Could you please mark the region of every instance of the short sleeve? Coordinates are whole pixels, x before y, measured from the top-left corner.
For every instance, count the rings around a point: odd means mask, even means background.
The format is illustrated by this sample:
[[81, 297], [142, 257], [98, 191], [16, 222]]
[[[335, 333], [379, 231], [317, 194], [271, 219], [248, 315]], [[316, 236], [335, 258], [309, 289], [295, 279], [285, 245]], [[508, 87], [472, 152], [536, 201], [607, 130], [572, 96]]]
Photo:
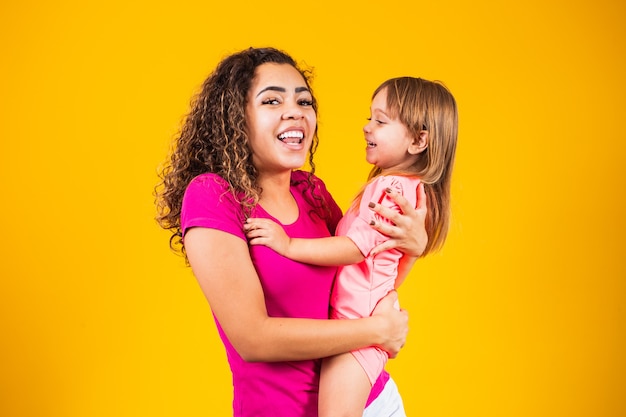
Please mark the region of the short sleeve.
[[346, 234], [357, 246], [363, 255], [367, 256], [374, 247], [387, 240], [388, 237], [377, 231], [370, 226], [370, 222], [374, 219], [377, 221], [388, 222], [389, 221], [370, 210], [368, 206], [370, 202], [375, 202], [392, 209], [393, 211], [401, 212], [399, 206], [389, 197], [385, 190], [389, 188], [401, 194], [415, 207], [419, 180], [415, 178], [398, 176], [379, 176], [370, 182], [364, 190], [356, 215], [348, 229]]
[[226, 181], [216, 174], [202, 174], [191, 181], [184, 194], [181, 212], [181, 228], [183, 235], [192, 227], [202, 227], [221, 230], [239, 237], [245, 240], [245, 234], [243, 230], [244, 217], [240, 204], [235, 201]]

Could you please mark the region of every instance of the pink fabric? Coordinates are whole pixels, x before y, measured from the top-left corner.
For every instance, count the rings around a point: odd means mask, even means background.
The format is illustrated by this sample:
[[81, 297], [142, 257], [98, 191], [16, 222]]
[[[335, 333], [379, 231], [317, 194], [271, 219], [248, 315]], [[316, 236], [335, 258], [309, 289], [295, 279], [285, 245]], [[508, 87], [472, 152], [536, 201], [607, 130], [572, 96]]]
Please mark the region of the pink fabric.
[[[376, 221], [385, 221], [368, 208], [369, 201], [374, 201], [398, 211], [399, 207], [387, 196], [385, 189], [390, 188], [402, 194], [415, 208], [417, 197], [417, 188], [420, 182], [417, 178], [398, 176], [379, 176], [367, 185], [358, 207], [353, 205], [338, 224], [337, 235], [348, 236], [357, 246], [366, 258], [363, 262], [339, 268], [331, 300], [333, 318], [346, 318], [351, 319], [369, 316], [380, 299], [394, 288], [398, 265], [402, 253], [396, 250], [389, 250], [372, 257], [368, 255], [374, 247], [388, 239], [388, 238], [370, 227], [369, 222], [376, 217]], [[387, 353], [379, 349], [372, 347], [353, 352], [355, 357], [363, 367], [373, 385], [381, 373], [388, 358]]]
[[[321, 360], [261, 363], [250, 363], [243, 360], [230, 343], [216, 318], [219, 334], [224, 344], [233, 379], [233, 413], [235, 417], [317, 417], [319, 376]], [[263, 246], [251, 246], [250, 253], [263, 287], [268, 314], [275, 317], [328, 318], [329, 299], [336, 268], [315, 266], [292, 261]], [[243, 225], [244, 217], [240, 206], [228, 191], [227, 183], [216, 174], [204, 174], [197, 177], [189, 184], [184, 198], [181, 216], [181, 227], [184, 234], [190, 227], [203, 227], [217, 229], [244, 239]], [[292, 174], [292, 192], [300, 210], [299, 218], [292, 224], [282, 226], [290, 237], [314, 238], [331, 236], [341, 215], [341, 211], [327, 191], [322, 181], [315, 179], [319, 195], [323, 197], [332, 209], [332, 218], [327, 222], [323, 221], [304, 197], [307, 192], [304, 185], [305, 173], [297, 171]], [[382, 391], [389, 376], [383, 373], [372, 390], [368, 404]], [[258, 206], [254, 215], [258, 217], [275, 219]]]

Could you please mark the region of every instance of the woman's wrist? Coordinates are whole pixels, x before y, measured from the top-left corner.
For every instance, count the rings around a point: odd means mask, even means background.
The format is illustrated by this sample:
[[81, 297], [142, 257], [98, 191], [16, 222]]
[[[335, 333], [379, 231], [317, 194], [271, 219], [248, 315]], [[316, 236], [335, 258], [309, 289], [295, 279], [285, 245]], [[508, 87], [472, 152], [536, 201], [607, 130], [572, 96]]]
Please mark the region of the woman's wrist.
[[388, 327], [383, 316], [379, 315], [374, 315], [367, 318], [370, 331], [371, 342], [372, 346], [382, 348], [387, 340]]

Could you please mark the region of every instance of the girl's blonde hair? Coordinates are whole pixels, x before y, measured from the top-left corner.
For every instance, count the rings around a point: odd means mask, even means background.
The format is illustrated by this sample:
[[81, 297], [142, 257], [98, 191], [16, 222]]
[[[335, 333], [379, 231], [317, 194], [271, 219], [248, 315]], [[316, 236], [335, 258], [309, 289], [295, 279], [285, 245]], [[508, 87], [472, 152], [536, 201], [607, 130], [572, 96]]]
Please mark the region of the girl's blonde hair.
[[[441, 248], [447, 236], [450, 220], [450, 195], [452, 170], [454, 162], [458, 131], [458, 115], [456, 101], [450, 92], [441, 82], [409, 77], [401, 77], [386, 80], [373, 92], [372, 99], [381, 91], [386, 89], [387, 97], [387, 109], [390, 116], [404, 124], [413, 136], [418, 137], [421, 131], [428, 131], [428, 145], [412, 168], [405, 172], [394, 174], [419, 177], [426, 188], [428, 214], [426, 218], [426, 229], [428, 236], [428, 243], [422, 257]], [[369, 174], [369, 181], [381, 174], [381, 169], [375, 166]]]

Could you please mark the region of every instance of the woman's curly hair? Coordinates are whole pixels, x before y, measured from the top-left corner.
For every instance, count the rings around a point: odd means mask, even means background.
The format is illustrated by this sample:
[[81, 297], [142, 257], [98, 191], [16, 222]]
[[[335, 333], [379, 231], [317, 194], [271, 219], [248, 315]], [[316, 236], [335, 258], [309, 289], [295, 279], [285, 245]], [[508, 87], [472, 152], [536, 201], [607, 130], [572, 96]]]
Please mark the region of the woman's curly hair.
[[[185, 255], [180, 220], [182, 201], [186, 188], [194, 177], [209, 172], [218, 174], [229, 183], [232, 194], [242, 206], [246, 217], [258, 202], [262, 190], [257, 181], [258, 173], [252, 162], [252, 155], [246, 130], [246, 109], [248, 93], [255, 75], [256, 67], [266, 63], [289, 64], [300, 72], [312, 94], [310, 83], [312, 76], [310, 70], [302, 70], [288, 54], [273, 48], [250, 48], [226, 57], [203, 83], [201, 91], [192, 99], [190, 112], [186, 117], [168, 158], [159, 171], [160, 182], [155, 188], [157, 215], [156, 220], [160, 226], [172, 232], [169, 247]], [[309, 154], [309, 167], [308, 186], [313, 190], [312, 175], [316, 169], [312, 159], [319, 142], [316, 129]], [[313, 108], [317, 115], [317, 103], [314, 97]]]

